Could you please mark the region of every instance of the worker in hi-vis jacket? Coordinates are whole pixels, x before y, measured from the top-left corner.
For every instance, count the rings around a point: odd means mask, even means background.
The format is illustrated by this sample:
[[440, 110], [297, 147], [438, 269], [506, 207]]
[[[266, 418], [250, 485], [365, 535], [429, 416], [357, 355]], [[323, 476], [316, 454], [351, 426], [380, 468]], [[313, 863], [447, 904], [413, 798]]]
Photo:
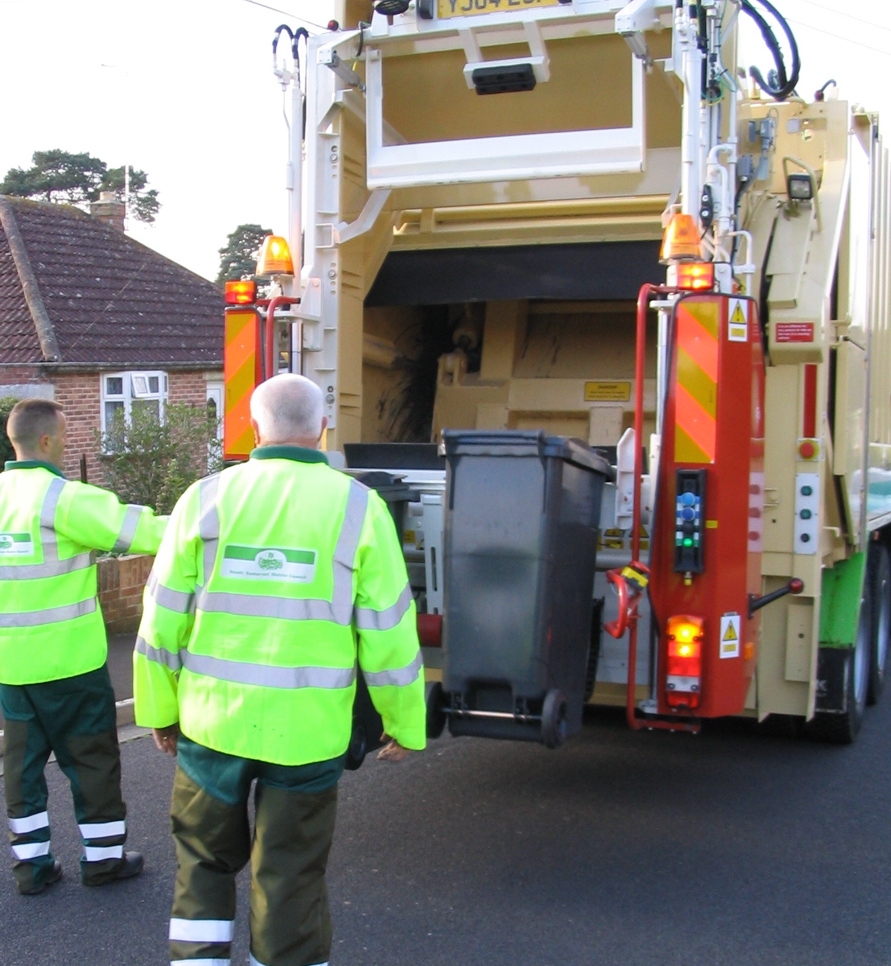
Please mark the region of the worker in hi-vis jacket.
[[66, 442], [66, 419], [60, 403], [43, 399], [25, 399], [14, 405], [6, 425], [16, 456], [0, 474], [0, 702], [5, 720], [4, 785], [16, 884], [21, 894], [36, 895], [62, 876], [62, 868], [51, 852], [44, 768], [52, 752], [70, 783], [83, 846], [80, 870], [83, 885], [100, 885], [137, 875], [143, 868], [142, 854], [124, 851], [127, 812], [122, 797], [115, 701], [107, 667], [107, 637], [97, 597], [97, 568], [91, 550], [155, 553], [167, 522], [148, 507], [122, 504], [112, 492], [65, 478], [60, 468]]
[[[195, 483], [177, 503], [149, 580], [135, 654], [135, 711], [137, 723], [154, 728], [158, 747], [178, 754], [171, 809], [178, 868], [169, 934], [171, 961], [229, 961], [233, 931], [236, 873], [251, 860], [251, 963], [257, 966], [308, 966], [327, 963], [332, 938], [324, 874], [335, 823], [336, 790], [350, 739], [358, 663], [390, 740], [378, 757], [395, 762], [425, 747], [424, 681], [413, 598], [392, 517], [379, 495], [329, 465], [317, 446], [326, 424], [320, 388], [302, 376], [282, 373], [259, 385], [251, 399], [251, 419], [257, 445], [247, 462]], [[249, 829], [247, 804], [254, 779], [255, 828]]]

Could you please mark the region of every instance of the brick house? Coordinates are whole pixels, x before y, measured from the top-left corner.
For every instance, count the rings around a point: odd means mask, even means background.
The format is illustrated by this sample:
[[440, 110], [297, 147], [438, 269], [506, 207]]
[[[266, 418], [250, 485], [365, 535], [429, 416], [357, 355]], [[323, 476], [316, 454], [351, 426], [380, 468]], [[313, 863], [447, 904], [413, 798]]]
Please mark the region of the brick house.
[[123, 205], [106, 199], [95, 205], [91, 216], [73, 207], [0, 196], [0, 396], [52, 398], [63, 404], [69, 424], [65, 474], [77, 479], [84, 465], [89, 482], [103, 482], [95, 431], [102, 431], [117, 410], [129, 414], [133, 405], [163, 409], [168, 403], [185, 402], [208, 407], [222, 416], [223, 297], [218, 287], [123, 234]]

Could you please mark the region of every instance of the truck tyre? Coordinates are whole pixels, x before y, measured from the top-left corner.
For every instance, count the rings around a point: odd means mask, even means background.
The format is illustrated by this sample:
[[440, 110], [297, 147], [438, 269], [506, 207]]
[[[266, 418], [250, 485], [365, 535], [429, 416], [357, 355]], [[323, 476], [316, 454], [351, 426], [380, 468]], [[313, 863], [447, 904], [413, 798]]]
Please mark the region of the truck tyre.
[[871, 543], [869, 551], [867, 570], [867, 578], [869, 582], [872, 602], [872, 627], [870, 643], [869, 676], [867, 695], [867, 703], [872, 705], [877, 703], [883, 691], [889, 639], [891, 635], [891, 558], [887, 549], [882, 543]]
[[446, 715], [444, 709], [445, 700], [441, 682], [435, 681], [427, 683], [425, 691], [426, 719], [426, 734], [428, 739], [435, 739], [440, 737], [444, 729], [446, 721]]
[[546, 694], [543, 704], [541, 726], [541, 740], [544, 745], [552, 750], [558, 748], [565, 742], [567, 727], [567, 702], [561, 691], [557, 689], [551, 689]]
[[816, 716], [810, 733], [819, 740], [847, 744], [853, 743], [860, 729], [867, 700], [872, 629], [872, 611], [869, 582], [867, 578], [865, 585], [855, 640], [845, 665], [845, 710], [840, 713], [821, 713]]

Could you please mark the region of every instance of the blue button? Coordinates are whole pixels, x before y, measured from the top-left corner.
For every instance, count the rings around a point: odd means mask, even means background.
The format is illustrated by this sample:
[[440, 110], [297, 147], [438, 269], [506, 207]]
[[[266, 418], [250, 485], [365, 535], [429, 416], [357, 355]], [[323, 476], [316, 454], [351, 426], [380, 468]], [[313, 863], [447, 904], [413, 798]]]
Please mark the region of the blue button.
[[687, 507], [682, 510], [681, 515], [682, 519], [688, 521], [694, 520], [696, 515], [694, 509]]
[[696, 494], [689, 492], [680, 494], [678, 502], [684, 506], [693, 506], [697, 501]]

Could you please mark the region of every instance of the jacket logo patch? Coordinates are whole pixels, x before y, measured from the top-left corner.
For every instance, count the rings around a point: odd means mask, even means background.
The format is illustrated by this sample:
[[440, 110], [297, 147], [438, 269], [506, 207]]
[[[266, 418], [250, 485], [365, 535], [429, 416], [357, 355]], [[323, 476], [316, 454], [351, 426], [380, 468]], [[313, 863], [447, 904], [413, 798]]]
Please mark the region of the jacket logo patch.
[[268, 579], [292, 581], [304, 583], [314, 581], [317, 552], [306, 549], [271, 547], [255, 547], [236, 545], [225, 545], [220, 571], [222, 576], [244, 579], [261, 580]]
[[0, 556], [30, 556], [34, 554], [33, 543], [30, 534], [26, 533], [0, 533]]

